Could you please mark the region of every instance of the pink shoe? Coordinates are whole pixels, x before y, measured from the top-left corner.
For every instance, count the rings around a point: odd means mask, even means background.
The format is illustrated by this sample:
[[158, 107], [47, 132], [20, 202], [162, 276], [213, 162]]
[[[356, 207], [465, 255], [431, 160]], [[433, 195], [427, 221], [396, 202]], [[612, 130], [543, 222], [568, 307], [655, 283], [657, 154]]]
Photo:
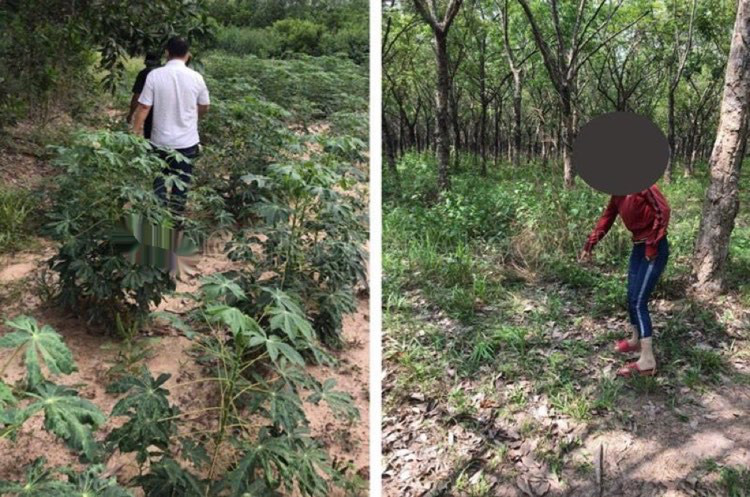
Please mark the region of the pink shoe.
[[625, 378], [631, 377], [635, 375], [644, 376], [655, 376], [656, 372], [656, 368], [641, 370], [636, 362], [627, 363], [626, 366], [617, 371], [617, 376]]

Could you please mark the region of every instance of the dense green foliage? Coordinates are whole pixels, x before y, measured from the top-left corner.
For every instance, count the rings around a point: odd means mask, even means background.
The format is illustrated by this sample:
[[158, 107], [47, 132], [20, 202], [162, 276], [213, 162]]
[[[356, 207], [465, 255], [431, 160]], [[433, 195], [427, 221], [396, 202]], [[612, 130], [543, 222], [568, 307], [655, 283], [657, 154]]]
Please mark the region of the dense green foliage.
[[[130, 493], [100, 472], [115, 451], [134, 454], [140, 476], [121, 484], [127, 488], [140, 487], [147, 496], [231, 496], [299, 493], [310, 496], [329, 496], [333, 484], [358, 493], [360, 479], [328, 457], [324, 446], [310, 435], [305, 403], [325, 404], [348, 424], [360, 416], [349, 394], [338, 391], [333, 380], [315, 379], [307, 370], [308, 365], [335, 363], [323, 345], [340, 345], [343, 316], [356, 308], [356, 296], [365, 284], [366, 230], [363, 165], [367, 153], [367, 70], [348, 57], [307, 55], [339, 51], [310, 49], [304, 28], [319, 33], [322, 48], [327, 33], [310, 19], [276, 19], [261, 28], [283, 32], [284, 59], [272, 60], [217, 51], [202, 54], [201, 63], [212, 97], [212, 108], [200, 128], [204, 152], [196, 161], [184, 217], [169, 213], [153, 194], [153, 182], [164, 166], [145, 141], [122, 131], [123, 125], [103, 119], [92, 122], [106, 129], [84, 131], [49, 149], [57, 172], [45, 197], [51, 202], [44, 233], [55, 239], [55, 253], [48, 262], [53, 274], [44, 281], [55, 300], [95, 324], [94, 328], [120, 337], [130, 344], [151, 319], [162, 319], [194, 341], [205, 376], [197, 381], [214, 384], [216, 396], [196, 400], [195, 411], [183, 412], [170, 400], [170, 376], [139, 367], [146, 354], [132, 345], [110, 372], [114, 380], [107, 392], [120, 397], [107, 417], [69, 386], [53, 383], [51, 377], [74, 372], [76, 363], [55, 330], [22, 316], [7, 324], [16, 329], [2, 337], [0, 345], [25, 358], [28, 375], [16, 385], [0, 384], [0, 433], [11, 437], [33, 416], [45, 416], [44, 428], [57, 436], [90, 465], [78, 473], [37, 460], [26, 482], [2, 482], [2, 490], [14, 496], [37, 492], [65, 496], [83, 492], [115, 497]], [[187, 315], [151, 311], [176, 287], [167, 271], [131, 262], [121, 251], [121, 222], [137, 216], [154, 225], [169, 227], [180, 221], [188, 238], [207, 251], [215, 239], [228, 240], [228, 256], [240, 263], [234, 271], [203, 275], [200, 290], [182, 298], [193, 298], [197, 307]], [[16, 244], [26, 220], [8, 215], [11, 206], [32, 203], [14, 190], [0, 201], [0, 228]], [[118, 85], [117, 103], [125, 107], [136, 68], [135, 60], [121, 59], [128, 81]], [[115, 419], [117, 425], [103, 438], [96, 433]], [[216, 421], [207, 433], [203, 423], [207, 415]]]
[[[607, 202], [607, 196], [584, 185], [573, 189], [563, 189], [562, 179], [548, 180], [549, 168], [533, 163], [519, 169], [508, 165], [488, 178], [479, 177], [470, 160], [456, 176], [452, 190], [436, 198], [434, 159], [423, 154], [407, 154], [399, 164], [399, 180], [387, 175], [384, 190], [384, 300], [396, 303], [406, 290], [418, 288], [432, 295], [444, 310], [469, 319], [473, 313], [476, 299], [490, 300], [502, 291], [502, 281], [507, 278], [512, 282], [514, 268], [547, 280], [561, 283], [593, 294], [596, 314], [625, 310], [625, 288], [622, 274], [631, 246], [630, 233], [617, 224], [596, 249], [596, 272], [581, 265], [575, 260]], [[703, 175], [665, 186], [664, 191], [673, 207], [669, 233], [671, 251], [669, 268], [657, 290], [675, 292], [684, 286], [690, 270], [689, 264], [701, 209], [700, 200], [708, 178]], [[748, 225], [744, 217], [737, 221], [737, 236], [733, 237], [730, 260], [733, 288], [750, 296], [750, 288], [740, 280], [750, 263], [750, 252], [746, 246]]]
[[[43, 276], [44, 302], [61, 304], [91, 324], [91, 330], [115, 335], [125, 342], [108, 375], [113, 381], [106, 391], [119, 399], [106, 414], [76, 392], [83, 386], [58, 383], [57, 377], [75, 372], [75, 359], [55, 330], [23, 315], [11, 320], [0, 344], [12, 358], [23, 357], [26, 376], [14, 385], [0, 381], [0, 437], [13, 438], [32, 418], [44, 417], [44, 428], [65, 443], [86, 464], [80, 472], [52, 466], [37, 458], [23, 482], [0, 482], [2, 495], [94, 495], [122, 497], [139, 487], [148, 496], [330, 495], [333, 484], [357, 495], [362, 480], [338, 461], [331, 461], [323, 444], [310, 435], [305, 403], [324, 404], [345, 423], [356, 423], [359, 414], [350, 395], [337, 390], [333, 379], [316, 379], [307, 371], [311, 365], [336, 363], [325, 347], [340, 345], [343, 316], [355, 310], [357, 294], [365, 289], [366, 197], [364, 192], [367, 130], [367, 1], [314, 3], [294, 2], [210, 2], [183, 0], [149, 2], [64, 4], [55, 15], [33, 17], [33, 8], [52, 13], [60, 2], [42, 2], [10, 2], [0, 7], [0, 21], [12, 22], [12, 30], [0, 32], [0, 87], [0, 124], [47, 112], [71, 114], [75, 133], [63, 136], [42, 132], [50, 146], [40, 160], [51, 157], [55, 172], [40, 192], [0, 190], [0, 251], [18, 249], [25, 240], [38, 198], [48, 205], [41, 234], [54, 240], [54, 252]], [[130, 101], [130, 89], [144, 51], [160, 47], [170, 33], [189, 37], [197, 54], [195, 68], [204, 73], [212, 98], [211, 110], [199, 126], [204, 152], [196, 161], [184, 217], [169, 212], [153, 194], [153, 182], [165, 166], [146, 142], [126, 132], [124, 124], [91, 107], [113, 105], [100, 91], [101, 81], [115, 90], [114, 105], [124, 109]], [[172, 275], [152, 265], [134, 263], [124, 252], [122, 221], [138, 219], [166, 229], [180, 223], [188, 239], [205, 251], [219, 249], [237, 262], [233, 271], [202, 275], [200, 290], [180, 297], [196, 301], [187, 315], [151, 311], [176, 288]], [[195, 381], [212, 385], [216, 394], [195, 400], [194, 410], [179, 409], [172, 399], [177, 385], [169, 375], [141, 367], [149, 347], [137, 335], [154, 320], [162, 320], [192, 340], [205, 375]], [[140, 469], [137, 477], [119, 484], [102, 469], [115, 453], [132, 454]], [[167, 184], [181, 184], [176, 177], [166, 177]], [[22, 88], [22, 78], [38, 82]], [[13, 47], [16, 34], [24, 41]]]
[[129, 2], [125, 4], [98, 1], [86, 2], [71, 2], [59, 0], [14, 1], [0, 4], [0, 120], [0, 127], [9, 122], [31, 115], [44, 119], [49, 115], [50, 106], [79, 115], [91, 105], [96, 78], [100, 77], [93, 68], [98, 65], [104, 72], [104, 84], [113, 90], [123, 71], [123, 56], [142, 54], [147, 50], [160, 51], [168, 37], [178, 34], [198, 43], [210, 40], [212, 23], [207, 16], [201, 0], [170, 0]]
[[[266, 495], [282, 486], [290, 491], [296, 485], [304, 495], [327, 496], [328, 485], [321, 475], [336, 475], [326, 455], [308, 435], [298, 388], [312, 390], [311, 403], [326, 401], [334, 409], [353, 419], [359, 416], [348, 395], [335, 391], [331, 382], [321, 385], [302, 369], [305, 363], [297, 352], [270, 331], [275, 329], [292, 334], [297, 332], [285, 325], [276, 329], [272, 319], [268, 332], [251, 318], [230, 307], [206, 304], [207, 322], [219, 322], [231, 332], [231, 340], [217, 327], [202, 342], [207, 356], [216, 361], [215, 377], [221, 388], [220, 424], [215, 437], [213, 454], [209, 459], [201, 437], [180, 438], [180, 447], [198, 467], [207, 466], [209, 477], [205, 481], [182, 467], [173, 452], [180, 415], [167, 399], [169, 391], [162, 386], [170, 377], [165, 373], [154, 379], [144, 367], [139, 376], [124, 376], [109, 387], [110, 393], [127, 394], [114, 405], [110, 416], [128, 418], [124, 424], [110, 433], [103, 445], [95, 441], [92, 431], [105, 424], [106, 416], [89, 401], [79, 397], [75, 390], [41, 378], [14, 389], [1, 382], [3, 397], [9, 405], [0, 413], [0, 435], [12, 437], [23, 424], [38, 412], [44, 414], [44, 429], [60, 437], [89, 461], [106, 461], [116, 447], [121, 453], [136, 452], [139, 465], [149, 461], [148, 470], [134, 480], [149, 496], [170, 495], [200, 496], [213, 495], [239, 496], [250, 490]], [[0, 482], [0, 490], [5, 495], [39, 495], [39, 491], [61, 496], [81, 495], [73, 492], [97, 491], [96, 495], [113, 496], [130, 495], [112, 479], [100, 479], [101, 465], [92, 465], [79, 474], [65, 468], [47, 469], [43, 459], [37, 459], [29, 470], [27, 482]], [[299, 313], [299, 308], [283, 294], [275, 292], [268, 310], [271, 315], [290, 314], [295, 325], [309, 331], [295, 337], [294, 346], [300, 349], [302, 340], [313, 346], [309, 325]], [[234, 427], [231, 441], [238, 453], [237, 467], [227, 473], [225, 479], [216, 479], [216, 460], [230, 424]], [[43, 353], [50, 374], [71, 373], [74, 368], [70, 353], [54, 330], [45, 324], [41, 331], [70, 361], [70, 368], [62, 372], [52, 354]], [[41, 333], [35, 320], [22, 315], [7, 324], [31, 335]], [[27, 353], [25, 361], [29, 370], [39, 375], [39, 357]], [[24, 346], [23, 340], [14, 338], [19, 332], [4, 336], [3, 346]], [[262, 375], [262, 360], [278, 368], [279, 377]], [[257, 416], [268, 419], [269, 425], [257, 432]], [[258, 347], [264, 350], [248, 359], [248, 352]], [[67, 475], [67, 481], [52, 477], [55, 472]], [[244, 439], [249, 436], [257, 437], [256, 444]]]
[[[249, 299], [243, 310], [259, 315], [264, 304], [258, 293], [263, 286], [274, 286], [297, 295], [319, 334], [330, 343], [336, 343], [342, 315], [353, 310], [354, 287], [364, 280], [364, 258], [361, 251], [366, 237], [363, 218], [364, 203], [351, 193], [363, 178], [355, 163], [363, 160], [366, 131], [365, 98], [366, 79], [354, 64], [328, 59], [302, 59], [273, 64], [251, 58], [214, 57], [207, 59], [207, 68], [216, 70], [209, 80], [218, 94], [228, 99], [243, 94], [244, 99], [219, 104], [216, 112], [207, 123], [214, 146], [211, 163], [206, 170], [205, 187], [219, 194], [231, 218], [241, 223], [232, 243], [232, 258], [253, 263], [241, 281], [242, 291], [257, 298]], [[288, 128], [290, 123], [313, 123], [318, 119], [328, 119], [333, 123], [331, 132], [315, 135], [293, 133]], [[349, 124], [347, 117], [356, 115], [362, 121]], [[295, 102], [287, 109], [281, 107], [285, 102]], [[257, 88], [248, 87], [251, 80]]]
[[[126, 133], [97, 132], [80, 135], [74, 146], [60, 148], [55, 163], [61, 170], [55, 195], [55, 204], [49, 215], [51, 220], [47, 227], [51, 235], [60, 242], [59, 251], [49, 262], [51, 268], [59, 274], [59, 298], [65, 306], [76, 309], [96, 321], [113, 323], [119, 313], [127, 323], [144, 320], [152, 304], [159, 304], [163, 293], [174, 288], [174, 283], [165, 271], [152, 266], [132, 263], [123, 256], [122, 251], [112, 240], [126, 216], [139, 215], [145, 220], [155, 225], [170, 225], [173, 221], [171, 213], [161, 204], [153, 192], [153, 179], [161, 173], [164, 163], [150, 151], [150, 146], [145, 140]], [[176, 181], [173, 176], [168, 181]]]
[[294, 53], [302, 53], [310, 55], [324, 55], [342, 54], [358, 63], [366, 62], [369, 51], [368, 24], [368, 2], [359, 0], [323, 1], [319, 2], [252, 0], [227, 1], [210, 1], [208, 11], [224, 26], [217, 31], [217, 47], [238, 54], [252, 54], [264, 57], [279, 57]]

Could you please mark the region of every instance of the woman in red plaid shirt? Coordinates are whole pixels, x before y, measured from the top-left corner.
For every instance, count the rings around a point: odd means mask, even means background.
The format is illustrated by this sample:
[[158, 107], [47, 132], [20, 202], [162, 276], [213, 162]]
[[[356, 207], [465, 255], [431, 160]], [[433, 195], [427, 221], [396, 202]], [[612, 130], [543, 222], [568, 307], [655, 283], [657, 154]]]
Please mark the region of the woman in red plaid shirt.
[[580, 256], [581, 261], [590, 259], [593, 248], [608, 232], [618, 215], [622, 218], [624, 225], [633, 235], [633, 248], [630, 259], [628, 278], [628, 307], [633, 336], [627, 340], [621, 340], [616, 343], [616, 351], [624, 354], [640, 352], [638, 361], [629, 363], [617, 372], [619, 376], [628, 377], [634, 375], [653, 375], [656, 371], [656, 363], [653, 351], [652, 334], [652, 324], [648, 308], [650, 295], [665, 267], [669, 256], [669, 247], [667, 239], [667, 231], [670, 215], [670, 208], [665, 197], [655, 185], [634, 195], [612, 196], [604, 212], [590, 235]]

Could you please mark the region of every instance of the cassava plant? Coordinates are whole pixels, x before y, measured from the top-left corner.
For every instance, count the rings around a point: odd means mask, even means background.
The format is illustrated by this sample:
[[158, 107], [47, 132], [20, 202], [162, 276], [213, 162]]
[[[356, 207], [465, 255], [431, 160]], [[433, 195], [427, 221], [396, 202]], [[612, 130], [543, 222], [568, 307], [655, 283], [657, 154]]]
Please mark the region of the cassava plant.
[[13, 438], [21, 426], [30, 418], [41, 412], [44, 416], [44, 429], [63, 439], [70, 448], [79, 451], [82, 457], [90, 461], [97, 457], [97, 446], [92, 433], [105, 422], [106, 417], [95, 405], [78, 395], [76, 390], [52, 382], [42, 373], [42, 363], [51, 375], [70, 374], [76, 370], [71, 353], [55, 330], [47, 325], [40, 327], [34, 319], [26, 316], [20, 316], [5, 323], [14, 330], [0, 337], [0, 347], [14, 350], [0, 373], [2, 377], [13, 358], [23, 354], [26, 371], [25, 378], [17, 388], [9, 385], [0, 377], [0, 407], [4, 408], [0, 413], [0, 438]]
[[[161, 173], [164, 163], [153, 153], [145, 140], [126, 133], [101, 131], [79, 135], [72, 146], [58, 148], [55, 164], [64, 171], [58, 176], [54, 203], [47, 228], [60, 245], [58, 251], [49, 261], [49, 266], [59, 274], [59, 299], [65, 306], [102, 323], [113, 323], [118, 313], [127, 325], [142, 320], [147, 314], [151, 305], [160, 303], [163, 293], [175, 288], [166, 270], [150, 265], [135, 264], [126, 258], [117, 242], [118, 228], [126, 217], [140, 216], [144, 221], [159, 226], [171, 226], [175, 220], [154, 194], [152, 186], [154, 178]], [[168, 189], [175, 183], [181, 183], [176, 176], [165, 177]]]
[[[175, 496], [194, 497], [239, 497], [247, 495], [271, 496], [296, 490], [303, 496], [328, 496], [330, 481], [343, 486], [347, 482], [338, 470], [333, 468], [323, 447], [310, 436], [302, 398], [312, 403], [326, 402], [334, 412], [353, 421], [359, 417], [349, 395], [335, 390], [335, 383], [330, 379], [321, 384], [307, 372], [301, 352], [318, 348], [311, 326], [291, 297], [276, 289], [265, 289], [267, 305], [258, 320], [227, 304], [228, 300], [241, 300], [247, 298], [230, 282], [215, 277], [204, 284], [199, 297], [203, 303], [197, 312], [202, 324], [197, 342], [211, 375], [195, 381], [215, 383], [219, 396], [219, 403], [183, 413], [169, 401], [169, 391], [165, 386], [171, 375], [162, 373], [156, 378], [144, 367], [138, 375], [127, 374], [108, 387], [109, 393], [122, 395], [109, 416], [126, 419], [99, 444], [93, 432], [104, 425], [108, 418], [92, 403], [78, 396], [72, 388], [54, 383], [43, 374], [43, 366], [51, 376], [76, 370], [71, 354], [60, 337], [50, 326], [39, 326], [34, 319], [22, 315], [6, 323], [15, 330], [0, 338], [0, 347], [15, 349], [11, 357], [23, 354], [27, 374], [16, 387], [0, 381], [0, 437], [13, 438], [23, 424], [36, 414], [44, 414], [44, 429], [58, 436], [88, 464], [80, 472], [63, 467], [48, 467], [41, 457], [28, 468], [25, 481], [0, 481], [0, 495], [30, 495], [123, 497], [132, 494], [103, 472], [103, 466], [117, 448], [121, 453], [134, 453], [141, 470], [127, 485], [141, 487], [147, 497]], [[206, 432], [191, 418], [208, 414], [216, 418], [215, 428]]]
[[[352, 421], [357, 419], [359, 414], [348, 394], [335, 390], [335, 381], [327, 380], [321, 384], [305, 370], [305, 354], [320, 360], [328, 360], [327, 354], [321, 350], [309, 321], [296, 299], [277, 288], [257, 286], [250, 295], [235, 281], [222, 275], [204, 277], [200, 291], [192, 296], [202, 304], [194, 312], [193, 318], [205, 331], [199, 334], [186, 323], [176, 323], [176, 316], [169, 320], [179, 328], [192, 331], [191, 336], [197, 336], [203, 362], [210, 364], [211, 374], [197, 381], [214, 383], [219, 393], [218, 405], [204, 407], [192, 412], [172, 414], [163, 409], [149, 420], [143, 418], [141, 426], [154, 426], [161, 422], [166, 431], [171, 420], [209, 413], [217, 415], [217, 427], [204, 439], [197, 437], [182, 445], [182, 449], [202, 457], [191, 457], [194, 465], [204, 469], [207, 477], [203, 480], [176, 462], [174, 454], [162, 452], [152, 466], [158, 469], [138, 480], [146, 487], [188, 495], [275, 495], [279, 491], [297, 488], [302, 495], [317, 496], [328, 495], [329, 485], [326, 476], [338, 483], [345, 482], [339, 472], [332, 467], [324, 450], [310, 435], [303, 405], [304, 391], [310, 403], [324, 402], [337, 414]], [[257, 313], [252, 317], [239, 308], [250, 301], [258, 302]], [[154, 438], [145, 437], [137, 445], [157, 445]], [[234, 455], [228, 467], [225, 462], [227, 450]], [[167, 492], [153, 495], [174, 495]]]
[[[326, 164], [323, 155], [315, 160], [300, 160], [270, 165], [263, 174], [246, 174], [241, 178], [260, 200], [247, 208], [258, 221], [252, 227], [238, 232], [230, 246], [230, 258], [251, 262], [252, 268], [240, 280], [248, 292], [261, 281], [264, 286], [273, 287], [298, 296], [305, 315], [310, 319], [320, 338], [329, 345], [339, 345], [343, 316], [356, 310], [355, 286], [366, 281], [366, 262], [363, 248], [366, 241], [362, 203], [356, 195], [347, 192], [357, 184], [357, 179], [341, 172], [338, 163]], [[251, 299], [241, 307], [253, 316], [257, 314], [262, 301]]]

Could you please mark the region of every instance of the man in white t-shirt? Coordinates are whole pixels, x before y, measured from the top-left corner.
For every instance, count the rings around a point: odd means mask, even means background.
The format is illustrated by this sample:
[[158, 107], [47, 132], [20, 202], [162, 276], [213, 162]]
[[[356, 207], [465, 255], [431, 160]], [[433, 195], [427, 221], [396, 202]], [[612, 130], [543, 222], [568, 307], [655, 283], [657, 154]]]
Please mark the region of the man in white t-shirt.
[[[200, 140], [198, 132], [198, 121], [208, 109], [210, 103], [208, 90], [202, 75], [186, 66], [190, 58], [188, 43], [183, 39], [176, 37], [169, 40], [166, 46], [168, 62], [162, 67], [152, 70], [148, 75], [138, 100], [138, 109], [135, 111], [133, 129], [136, 134], [143, 135], [144, 122], [153, 106], [153, 122], [150, 140], [160, 156], [167, 162], [168, 166], [163, 172], [164, 175], [176, 175], [187, 185], [190, 181], [192, 174], [192, 160], [198, 156]], [[181, 214], [184, 210], [187, 188], [182, 189], [175, 185], [170, 193], [169, 204], [173, 212]], [[167, 201], [167, 194], [163, 177], [158, 177], [154, 183], [155, 192], [163, 201]], [[188, 160], [179, 159], [174, 155], [174, 150], [183, 156]]]

